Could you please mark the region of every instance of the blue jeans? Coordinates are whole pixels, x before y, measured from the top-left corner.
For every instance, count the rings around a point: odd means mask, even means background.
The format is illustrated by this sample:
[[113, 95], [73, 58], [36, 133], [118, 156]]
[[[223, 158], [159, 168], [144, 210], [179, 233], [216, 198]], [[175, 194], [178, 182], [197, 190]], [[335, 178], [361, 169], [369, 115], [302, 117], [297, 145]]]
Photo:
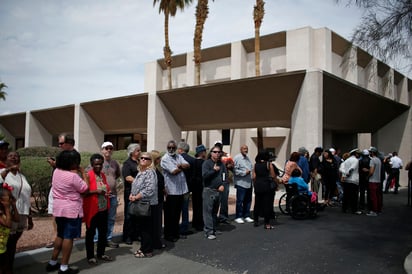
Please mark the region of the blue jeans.
[[243, 218], [250, 217], [250, 210], [252, 198], [252, 188], [245, 188], [240, 186], [236, 186], [236, 218]]
[[[112, 195], [109, 199], [110, 199], [110, 208], [108, 212], [108, 220], [107, 237], [107, 241], [111, 241], [115, 222], [117, 209], [118, 203], [117, 196]], [[94, 242], [97, 242], [98, 240], [98, 232], [96, 229], [96, 233], [94, 237]]]

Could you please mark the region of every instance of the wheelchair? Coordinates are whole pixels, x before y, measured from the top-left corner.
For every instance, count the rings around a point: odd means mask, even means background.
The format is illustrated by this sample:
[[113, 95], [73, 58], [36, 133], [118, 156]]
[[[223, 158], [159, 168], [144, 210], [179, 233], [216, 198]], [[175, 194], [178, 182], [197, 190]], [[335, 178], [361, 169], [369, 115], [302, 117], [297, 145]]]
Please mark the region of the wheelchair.
[[312, 204], [311, 197], [306, 192], [302, 193], [298, 193], [297, 184], [285, 184], [286, 193], [282, 195], [279, 201], [279, 208], [283, 215], [290, 215], [294, 219], [300, 220], [309, 218], [313, 218], [317, 216], [319, 206], [317, 202]]

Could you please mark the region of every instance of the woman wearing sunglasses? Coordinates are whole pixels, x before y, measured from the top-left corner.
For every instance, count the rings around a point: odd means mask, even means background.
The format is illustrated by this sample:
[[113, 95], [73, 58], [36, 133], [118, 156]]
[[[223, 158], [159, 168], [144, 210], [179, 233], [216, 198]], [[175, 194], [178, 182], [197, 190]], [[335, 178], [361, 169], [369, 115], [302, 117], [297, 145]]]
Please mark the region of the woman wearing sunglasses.
[[158, 190], [157, 177], [152, 155], [148, 152], [143, 152], [140, 157], [138, 168], [139, 172], [132, 184], [131, 194], [128, 199], [132, 202], [140, 200], [145, 201], [149, 201], [151, 209], [151, 216], [138, 216], [140, 217], [130, 216], [132, 224], [138, 225], [141, 235], [141, 247], [134, 254], [136, 258], [153, 257], [153, 244], [154, 232], [155, 230], [153, 225], [154, 221], [157, 217], [155, 208], [158, 203]]

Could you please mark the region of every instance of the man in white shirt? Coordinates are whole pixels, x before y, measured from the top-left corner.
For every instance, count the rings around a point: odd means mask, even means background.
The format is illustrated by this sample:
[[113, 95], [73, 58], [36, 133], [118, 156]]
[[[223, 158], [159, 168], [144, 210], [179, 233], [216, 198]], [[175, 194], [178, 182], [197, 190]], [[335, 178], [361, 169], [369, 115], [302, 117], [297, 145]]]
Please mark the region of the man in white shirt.
[[395, 189], [394, 194], [398, 194], [399, 182], [400, 173], [400, 169], [402, 169], [403, 165], [401, 158], [399, 158], [397, 152], [393, 152], [390, 160], [391, 168], [391, 173], [389, 174], [385, 188], [385, 192], [383, 193], [388, 193], [390, 183], [394, 178], [395, 180]]
[[252, 198], [252, 179], [251, 174], [253, 167], [253, 165], [247, 154], [248, 152], [248, 145], [242, 145], [240, 149], [240, 154], [236, 155], [234, 159], [234, 180], [235, 186], [237, 190], [236, 199], [236, 216], [235, 223], [243, 224], [245, 221], [249, 223], [253, 222], [253, 220], [250, 216], [250, 209]]

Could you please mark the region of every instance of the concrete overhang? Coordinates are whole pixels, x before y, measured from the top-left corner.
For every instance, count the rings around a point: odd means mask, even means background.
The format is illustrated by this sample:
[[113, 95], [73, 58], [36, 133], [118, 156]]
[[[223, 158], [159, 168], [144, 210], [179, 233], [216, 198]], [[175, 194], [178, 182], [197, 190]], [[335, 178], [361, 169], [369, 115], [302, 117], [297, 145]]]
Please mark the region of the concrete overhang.
[[0, 116], [0, 123], [10, 134], [16, 138], [24, 138], [25, 136], [25, 129], [26, 113], [24, 112], [22, 113], [17, 113], [8, 115]]
[[80, 105], [101, 129], [106, 134], [135, 133], [147, 132], [148, 94], [146, 93], [142, 93], [140, 94], [114, 98], [96, 101], [83, 103]]
[[360, 87], [326, 72], [323, 72], [323, 116], [324, 128], [330, 130], [351, 133], [371, 133], [376, 131], [409, 109], [409, 106], [400, 103]]
[[74, 113], [75, 105], [67, 105], [62, 107], [50, 108], [41, 110], [31, 111], [32, 116], [37, 119], [48, 132], [53, 135], [58, 135], [63, 132], [72, 133], [74, 132]]
[[294, 72], [246, 78], [242, 79], [182, 88], [164, 91], [159, 91], [157, 94], [182, 130], [204, 130], [230, 128], [245, 128], [268, 127], [290, 127], [292, 112], [305, 76], [306, 71], [298, 71]]

